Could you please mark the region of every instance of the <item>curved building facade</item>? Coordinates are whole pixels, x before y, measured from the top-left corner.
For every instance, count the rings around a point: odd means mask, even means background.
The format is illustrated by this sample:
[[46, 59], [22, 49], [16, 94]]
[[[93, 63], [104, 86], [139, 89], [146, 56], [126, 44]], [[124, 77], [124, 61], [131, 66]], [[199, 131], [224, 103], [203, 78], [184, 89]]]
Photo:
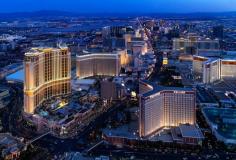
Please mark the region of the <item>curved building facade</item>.
[[25, 53], [24, 66], [25, 75], [24, 86], [24, 112], [32, 114], [35, 110], [43, 101], [52, 97], [70, 93], [71, 91], [70, 81], [71, 79], [71, 57], [70, 53], [67, 48], [57, 49], [59, 48], [34, 48], [30, 52]]
[[116, 52], [106, 53], [88, 53], [81, 55], [77, 55], [77, 62], [76, 67], [77, 65], [76, 73], [78, 78], [84, 78], [94, 76], [115, 76], [119, 75], [121, 67], [127, 64], [128, 64], [128, 56], [126, 51], [114, 51]]

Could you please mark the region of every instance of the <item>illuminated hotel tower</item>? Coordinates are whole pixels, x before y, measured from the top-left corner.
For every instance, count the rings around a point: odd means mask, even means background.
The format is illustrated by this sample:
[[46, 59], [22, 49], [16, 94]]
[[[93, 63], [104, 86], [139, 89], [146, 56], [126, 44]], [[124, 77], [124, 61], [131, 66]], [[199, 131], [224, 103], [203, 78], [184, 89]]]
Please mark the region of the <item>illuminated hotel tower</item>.
[[77, 55], [77, 65], [76, 63], [77, 69], [76, 70], [77, 77], [82, 78], [84, 78], [94, 76], [115, 76], [119, 75], [121, 67], [127, 65], [129, 60], [128, 61], [129, 58], [126, 50], [120, 50], [118, 51], [111, 52], [103, 53], [105, 52], [100, 53], [96, 53], [86, 52], [82, 55]]
[[52, 97], [70, 93], [71, 91], [70, 81], [71, 79], [71, 57], [70, 53], [67, 48], [32, 48], [29, 53], [25, 53], [24, 66], [25, 75], [24, 88], [24, 109], [25, 113], [34, 113], [36, 107], [38, 107], [43, 101], [48, 99]]
[[207, 57], [197, 56], [193, 56], [193, 72], [196, 78], [197, 79], [201, 79], [203, 83], [207, 83], [206, 84], [215, 82], [215, 81], [223, 79], [231, 79], [235, 80], [236, 78], [236, 59], [234, 58], [227, 58], [223, 59], [216, 57]]
[[181, 124], [195, 124], [196, 118], [196, 112], [195, 108], [196, 104], [195, 101], [196, 98], [195, 91], [189, 88], [177, 88], [157, 86], [148, 82], [140, 82], [139, 86], [140, 92], [140, 99], [139, 106], [140, 104], [139, 123], [139, 133], [140, 137], [145, 137], [150, 136], [156, 132], [166, 127], [171, 127], [178, 126]]
[[196, 48], [198, 52], [215, 51], [219, 51], [220, 47], [219, 40], [217, 39], [212, 40], [208, 38], [206, 38], [195, 36], [190, 34], [187, 38], [174, 38], [173, 41], [173, 50], [175, 51], [186, 52], [186, 50], [188, 47], [192, 47]]

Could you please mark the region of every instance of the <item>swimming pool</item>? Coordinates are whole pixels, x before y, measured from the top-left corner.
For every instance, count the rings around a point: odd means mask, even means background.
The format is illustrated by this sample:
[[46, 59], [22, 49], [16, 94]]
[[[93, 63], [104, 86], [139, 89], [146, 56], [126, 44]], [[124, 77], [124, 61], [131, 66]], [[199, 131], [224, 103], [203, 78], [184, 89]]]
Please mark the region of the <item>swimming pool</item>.
[[18, 71], [7, 76], [6, 79], [10, 81], [13, 81], [24, 82], [24, 70], [22, 69]]

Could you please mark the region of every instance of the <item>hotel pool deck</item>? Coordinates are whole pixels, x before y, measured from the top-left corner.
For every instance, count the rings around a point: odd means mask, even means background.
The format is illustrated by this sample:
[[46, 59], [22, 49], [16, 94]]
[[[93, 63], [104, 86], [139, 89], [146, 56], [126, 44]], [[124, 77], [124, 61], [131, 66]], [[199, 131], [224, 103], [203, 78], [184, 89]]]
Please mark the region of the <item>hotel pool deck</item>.
[[210, 108], [204, 108], [203, 107], [202, 112], [206, 119], [212, 130], [212, 131], [217, 138], [218, 140], [222, 141], [227, 144], [236, 144], [236, 109], [229, 109], [225, 108], [225, 109], [209, 107]]

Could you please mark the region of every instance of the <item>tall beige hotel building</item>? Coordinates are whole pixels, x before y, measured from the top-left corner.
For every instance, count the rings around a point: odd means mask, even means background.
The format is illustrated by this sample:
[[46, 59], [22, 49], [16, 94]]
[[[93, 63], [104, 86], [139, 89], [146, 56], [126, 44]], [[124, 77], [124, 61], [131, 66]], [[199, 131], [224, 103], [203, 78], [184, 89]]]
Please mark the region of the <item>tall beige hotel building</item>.
[[181, 124], [190, 124], [192, 125], [196, 124], [196, 94], [194, 90], [190, 88], [186, 88], [168, 87], [158, 86], [147, 81], [140, 81], [139, 87], [140, 95], [139, 103], [140, 107], [139, 122], [139, 133], [140, 137], [146, 137], [154, 135], [159, 131], [165, 128], [169, 128], [178, 126]]
[[43, 101], [55, 96], [67, 94], [71, 92], [70, 79], [71, 81], [71, 56], [68, 48], [32, 48], [29, 53], [25, 53], [24, 66], [25, 75], [24, 88], [24, 112], [26, 113], [33, 114], [36, 108], [41, 105]]

